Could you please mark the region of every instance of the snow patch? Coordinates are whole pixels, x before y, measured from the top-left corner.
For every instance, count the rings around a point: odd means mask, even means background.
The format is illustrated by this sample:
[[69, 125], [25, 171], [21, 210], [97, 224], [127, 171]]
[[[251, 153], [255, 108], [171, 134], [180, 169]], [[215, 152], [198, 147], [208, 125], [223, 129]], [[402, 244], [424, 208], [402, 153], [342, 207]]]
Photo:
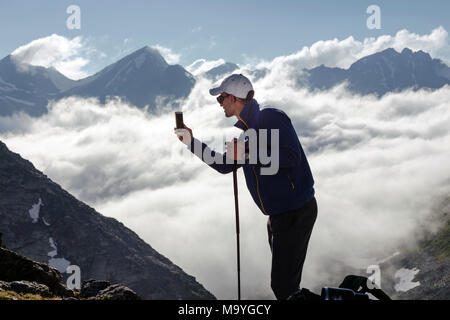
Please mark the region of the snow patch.
[[37, 222], [39, 218], [40, 207], [44, 205], [43, 204], [41, 198], [39, 198], [39, 200], [37, 204], [33, 204], [32, 208], [29, 210], [29, 214], [32, 220], [32, 223], [37, 223]]
[[398, 252], [397, 250], [396, 252], [389, 256], [383, 259], [376, 262], [376, 264], [382, 264], [388, 261], [401, 253], [399, 251]]
[[44, 217], [42, 217], [42, 219], [43, 223], [47, 226], [50, 226], [50, 224], [46, 221]]
[[61, 273], [65, 273], [68, 266], [70, 266], [70, 261], [67, 260], [63, 258], [53, 258], [48, 261], [48, 265], [56, 269]]
[[394, 287], [396, 291], [400, 291], [405, 292], [410, 290], [418, 286], [420, 286], [420, 282], [412, 282], [415, 276], [420, 270], [416, 268], [410, 269], [404, 268], [400, 268], [395, 274], [395, 278], [400, 278], [400, 281]]
[[35, 104], [35, 103], [28, 101], [20, 99], [15, 98], [10, 96], [4, 96], [5, 99], [10, 100], [16, 103], [22, 104], [30, 106], [34, 106]]
[[9, 83], [5, 81], [0, 77], [0, 84], [4, 86], [0, 88], [0, 90], [1, 90], [5, 92], [14, 91], [14, 90], [18, 90], [16, 86], [13, 84]]
[[57, 247], [55, 242], [53, 238], [51, 236], [49, 239], [50, 246], [55, 250], [50, 251], [47, 255], [51, 257], [48, 262], [48, 265], [56, 269], [61, 273], [65, 273], [68, 266], [70, 266], [70, 261], [69, 261], [64, 258], [54, 258], [57, 254]]
[[52, 258], [57, 255], [57, 248], [53, 238], [51, 237], [49, 238], [50, 248], [51, 246], [54, 250], [49, 252], [48, 255], [49, 256]]

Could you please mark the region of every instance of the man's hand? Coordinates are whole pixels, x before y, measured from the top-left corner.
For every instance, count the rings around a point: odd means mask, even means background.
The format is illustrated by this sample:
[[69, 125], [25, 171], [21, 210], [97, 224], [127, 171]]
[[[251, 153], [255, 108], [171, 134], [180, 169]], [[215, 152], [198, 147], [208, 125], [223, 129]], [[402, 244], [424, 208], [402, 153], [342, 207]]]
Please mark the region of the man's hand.
[[190, 145], [193, 138], [193, 135], [192, 130], [185, 125], [183, 129], [178, 129], [174, 128], [174, 133], [178, 136], [179, 140], [185, 144], [186, 145]]
[[239, 141], [237, 141], [236, 146], [237, 144], [237, 151], [235, 156], [234, 147], [234, 140], [238, 140], [237, 139], [235, 139], [233, 140], [225, 143], [226, 145], [226, 153], [227, 157], [233, 160], [242, 160], [244, 157], [245, 148], [245, 144], [243, 142]]

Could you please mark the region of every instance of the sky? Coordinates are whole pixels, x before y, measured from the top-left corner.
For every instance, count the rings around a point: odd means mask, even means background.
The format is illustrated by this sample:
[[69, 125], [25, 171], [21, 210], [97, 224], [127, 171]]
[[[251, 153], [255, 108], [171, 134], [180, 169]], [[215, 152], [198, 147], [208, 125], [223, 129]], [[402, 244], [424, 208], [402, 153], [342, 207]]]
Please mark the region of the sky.
[[[344, 39], [351, 36], [358, 40], [388, 34], [393, 35], [402, 29], [421, 34], [441, 26], [450, 31], [449, 15], [450, 3], [444, 0], [426, 1], [365, 1], [342, 1], [251, 0], [211, 1], [201, 0], [179, 1], [172, 0], [156, 1], [133, 0], [129, 2], [117, 1], [60, 1], [50, 0], [31, 1], [17, 0], [11, 1], [1, 0], [0, 5], [0, 38], [2, 42], [0, 57], [6, 56], [19, 47], [33, 40], [56, 34], [69, 38], [80, 37], [89, 44], [92, 49], [88, 54], [91, 62], [85, 66], [86, 73], [91, 74], [128, 53], [147, 45], [168, 48], [180, 57], [177, 62], [186, 67], [197, 59], [215, 60], [220, 59], [240, 64], [244, 64], [258, 60], [271, 60], [280, 55], [291, 54], [319, 40]], [[77, 5], [80, 9], [80, 29], [67, 29], [66, 22], [71, 14], [65, 12], [70, 5]], [[366, 11], [370, 5], [379, 5], [381, 29], [369, 29], [366, 22], [370, 15]], [[445, 53], [450, 60], [450, 52]]]
[[[157, 46], [168, 61], [182, 64], [197, 77], [201, 68], [229, 60], [243, 66], [268, 67], [271, 71], [266, 77], [254, 82], [255, 96], [262, 106], [270, 105], [284, 110], [290, 117], [307, 155], [314, 177], [319, 210], [304, 269], [302, 286], [315, 289], [330, 279], [337, 281], [349, 267], [365, 268], [405, 248], [414, 246], [419, 235], [436, 228], [435, 213], [442, 209], [437, 207], [450, 188], [450, 125], [450, 86], [433, 91], [424, 90], [393, 93], [381, 97], [354, 95], [341, 86], [319, 93], [296, 88], [290, 81], [297, 70], [323, 64], [345, 68], [358, 59], [387, 48], [422, 50], [449, 62], [448, 1], [417, 2], [405, 1], [307, 1], [229, 1], [225, 4], [218, 1], [132, 1], [133, 5], [117, 1], [0, 1], [1, 56], [13, 53], [20, 60], [39, 65], [54, 66], [71, 78], [83, 78], [144, 45]], [[0, 118], [0, 139], [65, 189], [104, 215], [118, 219], [158, 251], [193, 276], [219, 298], [233, 300], [236, 296], [236, 285], [234, 205], [231, 175], [220, 175], [191, 155], [173, 135], [173, 113], [149, 114], [118, 99], [113, 99], [103, 106], [96, 100], [72, 97], [49, 104], [47, 115], [35, 119], [23, 114]], [[244, 299], [274, 299], [270, 286], [270, 253], [266, 232], [266, 218], [257, 208], [247, 191], [243, 174], [239, 170], [238, 179], [240, 195], [242, 295]], [[225, 119], [214, 98], [206, 94], [213, 83], [199, 76], [191, 93], [182, 104], [186, 124], [193, 129], [195, 136], [221, 151], [224, 139], [228, 140], [240, 133], [233, 127], [234, 119]], [[81, 8], [81, 30], [68, 30], [66, 9], [73, 3]], [[372, 4], [380, 5], [381, 30], [368, 30], [366, 8]]]

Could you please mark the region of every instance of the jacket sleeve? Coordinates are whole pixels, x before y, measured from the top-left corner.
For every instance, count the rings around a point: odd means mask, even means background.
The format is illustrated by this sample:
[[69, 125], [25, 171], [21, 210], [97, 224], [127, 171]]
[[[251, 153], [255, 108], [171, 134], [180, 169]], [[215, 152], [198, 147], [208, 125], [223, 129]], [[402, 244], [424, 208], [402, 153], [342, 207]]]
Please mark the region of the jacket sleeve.
[[[232, 172], [236, 165], [229, 161], [233, 161], [226, 157], [226, 153], [222, 154], [218, 153], [211, 149], [204, 143], [199, 140], [194, 138], [191, 143], [188, 147], [188, 149], [204, 162], [214, 169], [220, 173], [225, 174]], [[241, 164], [237, 164], [237, 169], [243, 165]], [[205, 155], [210, 155], [206, 159]]]
[[283, 169], [290, 169], [298, 165], [301, 160], [301, 154], [297, 135], [289, 118], [283, 111], [273, 109], [271, 110], [262, 110], [260, 117], [260, 129], [267, 129], [267, 155], [270, 156], [273, 148], [278, 146], [271, 146], [271, 136], [274, 129], [279, 129], [279, 139], [278, 143], [279, 149], [279, 166]]

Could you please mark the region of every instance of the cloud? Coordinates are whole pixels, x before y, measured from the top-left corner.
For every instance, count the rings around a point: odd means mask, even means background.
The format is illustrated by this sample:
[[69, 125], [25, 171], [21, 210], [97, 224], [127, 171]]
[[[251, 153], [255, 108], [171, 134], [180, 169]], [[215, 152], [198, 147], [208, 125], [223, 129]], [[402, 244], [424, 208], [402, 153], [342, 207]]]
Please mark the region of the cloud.
[[180, 60], [181, 55], [173, 52], [172, 49], [164, 47], [160, 45], [154, 45], [153, 48], [157, 49], [167, 62], [169, 64], [178, 64]]
[[89, 62], [89, 60], [79, 55], [83, 48], [82, 37], [77, 37], [70, 39], [54, 34], [50, 35], [50, 36], [31, 41], [31, 42], [18, 48], [11, 54], [14, 60], [20, 64], [29, 64], [37, 66], [49, 67], [53, 67], [71, 79], [79, 79], [87, 76], [83, 69]]
[[281, 56], [277, 57], [271, 61], [266, 61], [260, 62], [253, 68], [269, 68], [274, 75], [279, 75], [280, 79], [285, 78], [284, 74], [287, 72], [292, 75], [297, 75], [301, 73], [303, 68], [313, 68], [323, 64], [329, 67], [333, 67], [348, 68], [353, 63], [361, 58], [388, 48], [393, 48], [399, 52], [407, 47], [415, 51], [422, 50], [429, 53], [434, 57], [438, 56], [442, 53], [448, 52], [449, 45], [448, 40], [448, 32], [441, 26], [432, 31], [430, 34], [420, 35], [411, 32], [405, 29], [398, 31], [395, 36], [387, 35], [382, 35], [377, 38], [366, 38], [362, 41], [355, 40], [353, 35], [343, 40], [336, 39], [316, 42], [309, 47], [305, 46], [299, 51], [291, 55]]
[[[431, 54], [432, 58], [441, 58], [444, 62], [449, 63], [450, 51], [448, 32], [441, 26], [433, 30], [429, 34], [421, 35], [411, 32], [405, 29], [398, 31], [394, 36], [388, 35], [382, 35], [376, 38], [369, 38], [359, 41], [352, 36], [342, 40], [335, 39], [329, 40], [321, 40], [314, 43], [310, 47], [305, 46], [299, 51], [289, 55], [279, 56], [269, 61], [264, 60], [256, 56], [250, 56], [244, 53], [240, 54], [244, 59], [244, 64], [240, 65], [240, 71], [251, 77], [261, 71], [268, 77], [260, 83], [260, 88], [265, 88], [275, 82], [281, 82], [288, 86], [294, 86], [297, 81], [303, 77], [303, 69], [313, 68], [323, 64], [329, 67], [349, 68], [351, 64], [364, 57], [392, 47], [400, 53], [404, 48], [409, 48], [415, 51], [421, 50]], [[226, 62], [224, 59], [212, 60], [198, 59], [185, 68], [196, 76]]]
[[203, 28], [201, 27], [203, 26], [198, 26], [191, 29], [192, 34], [193, 33], [201, 32]]
[[220, 59], [216, 60], [208, 61], [205, 59], [198, 59], [188, 66], [186, 68], [189, 72], [195, 76], [197, 76], [214, 68], [226, 62], [224, 59]]

